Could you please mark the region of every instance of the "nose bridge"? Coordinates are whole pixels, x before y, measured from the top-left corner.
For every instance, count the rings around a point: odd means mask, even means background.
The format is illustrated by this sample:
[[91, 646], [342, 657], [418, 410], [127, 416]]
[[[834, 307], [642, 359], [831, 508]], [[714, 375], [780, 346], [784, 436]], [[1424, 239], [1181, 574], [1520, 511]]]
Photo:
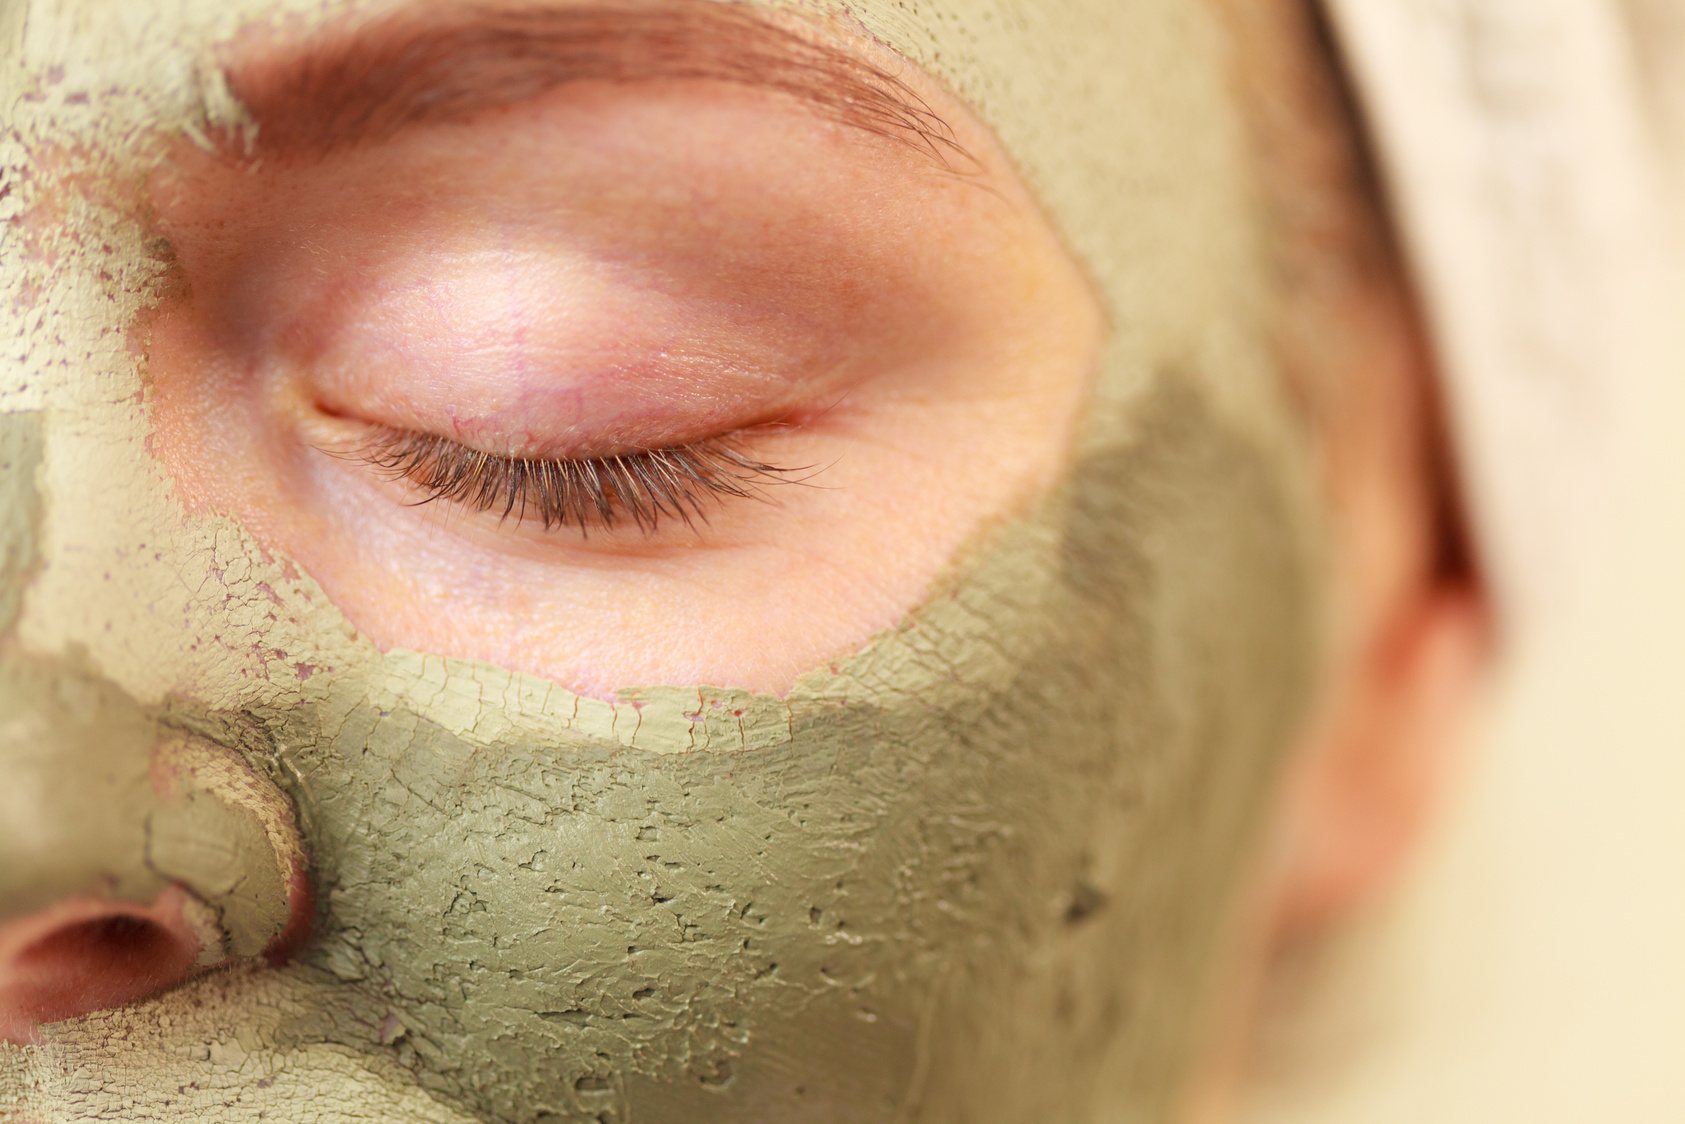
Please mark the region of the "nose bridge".
[[151, 901], [169, 882], [149, 861], [148, 832], [151, 819], [162, 803], [152, 781], [152, 755], [160, 733], [156, 722], [117, 689], [93, 677], [14, 656], [0, 656], [0, 765], [7, 782], [0, 789], [0, 921], [48, 907], [68, 895], [86, 893], [123, 901]]
[[100, 679], [19, 655], [10, 637], [28, 583], [40, 564], [36, 544], [43, 511], [37, 477], [42, 458], [43, 416], [38, 411], [0, 413], [0, 776], [0, 922], [49, 907], [67, 894], [94, 893], [119, 900], [142, 901], [156, 897], [166, 883], [146, 862], [147, 817], [156, 798], [148, 777], [158, 727], [133, 700]]
[[19, 611], [24, 589], [38, 562], [36, 547], [37, 531], [41, 516], [41, 500], [36, 478], [42, 458], [42, 417], [39, 411], [0, 412], [0, 636], [12, 627]]

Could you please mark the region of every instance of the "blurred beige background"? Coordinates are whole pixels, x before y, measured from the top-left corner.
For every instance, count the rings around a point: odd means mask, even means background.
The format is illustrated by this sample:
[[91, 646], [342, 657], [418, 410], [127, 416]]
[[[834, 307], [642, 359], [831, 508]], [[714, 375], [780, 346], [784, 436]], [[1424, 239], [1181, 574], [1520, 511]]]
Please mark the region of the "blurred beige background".
[[1685, 225], [1685, 0], [1333, 0], [1330, 6], [1357, 73], [1446, 371], [1479, 542], [1499, 597], [1508, 647], [1444, 814], [1400, 887], [1348, 930], [1286, 967], [1275, 984], [1249, 1097], [1247, 1124], [1685, 1122], [1685, 386], [1685, 323], [1679, 229]]

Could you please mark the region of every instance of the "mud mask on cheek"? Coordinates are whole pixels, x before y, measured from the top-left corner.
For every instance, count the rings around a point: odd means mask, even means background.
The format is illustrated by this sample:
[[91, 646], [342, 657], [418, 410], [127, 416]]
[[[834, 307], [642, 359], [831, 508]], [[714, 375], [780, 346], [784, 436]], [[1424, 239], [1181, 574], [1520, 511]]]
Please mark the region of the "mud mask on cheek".
[[22, 330], [3, 408], [33, 414], [45, 434], [39, 462], [19, 458], [5, 487], [39, 501], [29, 552], [5, 593], [21, 603], [6, 657], [21, 666], [93, 668], [150, 720], [228, 744], [289, 794], [308, 844], [319, 902], [314, 937], [285, 967], [227, 969], [143, 1004], [41, 1028], [41, 1045], [0, 1049], [0, 1104], [43, 1119], [296, 1115], [302, 1097], [324, 1118], [555, 1120], [1028, 1119], [1164, 1113], [1182, 1078], [1232, 888], [1308, 685], [1315, 628], [1302, 467], [1258, 321], [1266, 276], [1211, 31], [1184, 3], [1049, 4], [1014, 22], [982, 3], [924, 15], [866, 5], [853, 17], [965, 95], [998, 133], [1096, 278], [1116, 324], [1072, 474], [1026, 515], [979, 534], [903, 624], [777, 698], [705, 687], [644, 686], [605, 704], [490, 666], [373, 649], [300, 572], [223, 519], [183, 514], [148, 446], [142, 375], [124, 337], [153, 280], [142, 224], [99, 198], [125, 131], [227, 112], [191, 73], [192, 54], [250, 17], [207, 4], [202, 26], [103, 28], [91, 4], [34, 5], [7, 78], [24, 97], [7, 160], [26, 185], [2, 202], [22, 232], [2, 277]]

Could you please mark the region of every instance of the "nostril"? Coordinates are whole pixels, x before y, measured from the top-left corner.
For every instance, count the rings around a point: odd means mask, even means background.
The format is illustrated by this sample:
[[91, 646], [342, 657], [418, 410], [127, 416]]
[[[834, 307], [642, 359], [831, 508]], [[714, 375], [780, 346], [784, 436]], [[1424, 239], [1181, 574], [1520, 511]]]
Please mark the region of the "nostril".
[[[122, 773], [112, 792], [81, 792], [74, 772], [55, 775], [62, 823], [116, 823], [111, 834], [45, 847], [11, 823], [0, 823], [0, 1041], [38, 1041], [37, 1027], [141, 1000], [222, 962], [259, 958], [280, 962], [309, 935], [314, 912], [308, 866], [292, 802], [240, 752], [181, 731], [165, 731], [147, 746], [143, 772]], [[51, 810], [31, 810], [36, 822], [53, 822]]]
[[0, 952], [0, 1040], [30, 1040], [35, 1026], [125, 1004], [181, 982], [195, 970], [202, 946], [182, 914], [179, 888], [150, 907], [127, 907], [89, 901], [67, 903], [46, 913], [0, 926]]
[[[19, 974], [51, 982], [60, 1002], [86, 1010], [117, 1005], [166, 985], [193, 967], [197, 948], [185, 947], [182, 941], [151, 920], [121, 914], [73, 924], [44, 937], [20, 952], [16, 961]], [[69, 1015], [55, 1013], [58, 1019]]]
[[109, 962], [122, 965], [127, 971], [146, 972], [149, 965], [166, 952], [170, 939], [161, 927], [146, 919], [124, 915], [89, 920], [67, 926], [42, 938], [20, 951], [16, 960], [23, 969], [53, 971], [87, 965], [91, 962]]

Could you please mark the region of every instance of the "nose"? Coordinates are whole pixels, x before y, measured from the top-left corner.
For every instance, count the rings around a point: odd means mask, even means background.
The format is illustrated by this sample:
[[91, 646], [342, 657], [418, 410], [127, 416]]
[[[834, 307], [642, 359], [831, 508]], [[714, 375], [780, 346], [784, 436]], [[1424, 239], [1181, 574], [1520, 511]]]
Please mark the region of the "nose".
[[225, 961], [263, 956], [279, 959], [307, 933], [312, 913], [305, 855], [292, 805], [280, 788], [244, 753], [207, 737], [164, 725], [115, 686], [84, 670], [14, 656], [0, 659], [0, 928], [0, 1041], [31, 1042], [39, 1025], [134, 1001]]

